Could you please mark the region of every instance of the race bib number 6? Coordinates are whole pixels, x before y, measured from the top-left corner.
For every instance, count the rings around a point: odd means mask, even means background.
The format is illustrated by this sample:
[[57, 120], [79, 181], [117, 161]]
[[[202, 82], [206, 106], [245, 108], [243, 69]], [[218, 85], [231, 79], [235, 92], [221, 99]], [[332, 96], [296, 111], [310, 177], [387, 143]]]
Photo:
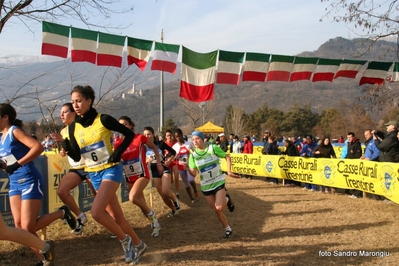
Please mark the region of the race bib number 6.
[[88, 167], [94, 167], [103, 165], [107, 163], [109, 158], [109, 153], [104, 141], [102, 141], [86, 146], [81, 149], [81, 155], [84, 159], [85, 161], [85, 165]]

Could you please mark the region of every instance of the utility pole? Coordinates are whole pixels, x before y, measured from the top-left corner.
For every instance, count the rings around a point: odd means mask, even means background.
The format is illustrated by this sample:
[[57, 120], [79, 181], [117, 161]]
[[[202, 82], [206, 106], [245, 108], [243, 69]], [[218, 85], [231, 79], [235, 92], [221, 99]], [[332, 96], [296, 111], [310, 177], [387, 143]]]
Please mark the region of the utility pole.
[[[164, 81], [164, 74], [162, 70], [160, 73], [160, 119], [159, 130], [161, 134], [163, 129], [164, 123], [164, 87], [163, 89]], [[162, 43], [163, 43], [164, 37], [163, 29], [162, 28], [160, 38]]]

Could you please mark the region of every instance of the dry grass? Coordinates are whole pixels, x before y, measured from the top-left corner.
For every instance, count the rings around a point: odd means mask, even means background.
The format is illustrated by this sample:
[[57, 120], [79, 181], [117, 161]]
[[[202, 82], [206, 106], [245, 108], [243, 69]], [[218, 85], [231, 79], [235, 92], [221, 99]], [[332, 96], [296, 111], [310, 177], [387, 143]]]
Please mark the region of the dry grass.
[[[235, 233], [230, 240], [222, 239], [223, 229], [203, 198], [193, 207], [188, 207], [188, 196], [182, 193], [182, 210], [178, 216], [171, 218], [166, 217], [168, 210], [161, 202], [158, 194], [154, 193], [154, 208], [158, 215], [162, 228], [159, 238], [151, 238], [149, 224], [137, 207], [128, 202], [122, 204], [126, 215], [138, 234], [148, 245], [148, 249], [139, 264], [146, 265], [319, 265], [396, 265], [399, 258], [399, 245], [396, 239], [399, 208], [398, 204], [389, 204], [379, 201], [364, 199], [350, 199], [344, 194], [329, 195], [313, 192], [304, 191], [298, 188], [291, 188], [268, 184], [261, 178], [252, 180], [228, 178], [228, 188], [237, 208], [234, 213], [225, 212]], [[60, 222], [53, 224], [48, 230], [48, 237], [56, 241], [56, 266], [84, 265], [123, 265], [123, 253], [118, 240], [109, 238], [109, 233], [90, 218], [82, 236], [75, 236]], [[0, 265], [34, 265], [36, 261], [30, 249], [8, 242], [1, 242], [0, 247]], [[389, 252], [389, 256], [381, 258], [360, 256], [361, 250], [370, 251], [382, 251]], [[357, 256], [334, 256], [347, 251], [357, 252]], [[331, 256], [319, 256], [320, 251], [331, 252]]]

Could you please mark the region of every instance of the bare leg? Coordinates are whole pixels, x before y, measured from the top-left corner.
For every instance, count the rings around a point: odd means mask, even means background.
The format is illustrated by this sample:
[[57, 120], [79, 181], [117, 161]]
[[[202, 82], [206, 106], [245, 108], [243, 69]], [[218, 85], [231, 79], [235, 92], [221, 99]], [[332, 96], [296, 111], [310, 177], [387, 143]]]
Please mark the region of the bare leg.
[[[163, 195], [162, 190], [163, 181], [162, 178], [153, 178], [154, 183], [157, 190], [159, 194], [162, 198], [163, 202], [173, 211], [175, 211], [175, 207], [172, 201], [167, 194], [165, 195]], [[167, 182], [169, 182], [168, 180]]]
[[216, 195], [205, 196], [206, 199], [211, 208], [213, 209], [220, 223], [222, 224], [223, 228], [225, 228], [229, 225], [226, 217], [223, 212], [223, 210], [226, 206], [227, 202], [226, 195], [226, 193], [224, 189], [217, 191]]
[[147, 216], [151, 211], [146, 202], [145, 197], [143, 192], [145, 188], [148, 184], [149, 183], [149, 179], [142, 177], [135, 181], [130, 190], [129, 196], [129, 200], [140, 208], [144, 215]]
[[59, 197], [60, 197], [64, 204], [68, 205], [68, 206], [73, 213], [77, 216], [81, 214], [82, 212], [76, 203], [73, 197], [71, 196], [70, 191], [71, 190], [78, 186], [83, 180], [81, 179], [79, 175], [73, 172], [68, 172], [61, 180], [60, 184], [57, 191]]

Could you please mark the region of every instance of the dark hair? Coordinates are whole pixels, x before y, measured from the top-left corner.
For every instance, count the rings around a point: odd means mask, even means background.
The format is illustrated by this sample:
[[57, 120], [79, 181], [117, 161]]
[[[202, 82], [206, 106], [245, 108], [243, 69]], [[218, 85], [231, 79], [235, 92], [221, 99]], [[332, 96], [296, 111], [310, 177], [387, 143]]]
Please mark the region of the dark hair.
[[72, 103], [69, 102], [62, 105], [63, 108], [65, 106], [69, 108], [69, 111], [74, 112], [76, 111], [74, 109]]
[[233, 138], [234, 139], [239, 140], [239, 138], [236, 134]]
[[285, 140], [284, 138], [284, 142], [285, 142], [290, 145], [290, 144], [294, 144], [293, 143], [290, 139], [286, 138]]
[[147, 130], [151, 132], [152, 133], [154, 137], [153, 141], [154, 143], [158, 140], [155, 139], [155, 133], [153, 128], [149, 126], [145, 126], [147, 127], [144, 127], [143, 131]]
[[132, 121], [130, 117], [126, 116], [122, 116], [117, 120], [124, 120], [128, 122], [128, 124], [134, 127], [135, 125], [136, 124]]
[[349, 136], [355, 137], [355, 133], [351, 132], [348, 132], [347, 135], [351, 135]]
[[175, 130], [175, 134], [176, 133], [183, 136], [183, 133], [181, 129], [180, 128], [176, 128]]
[[95, 93], [94, 89], [90, 86], [88, 85], [84, 86], [78, 85], [79, 86], [75, 86], [73, 90], [71, 91], [71, 95], [75, 92], [82, 94], [82, 96], [86, 99], [91, 99], [92, 101], [90, 105], [91, 108], [93, 104], [95, 99]]
[[[324, 147], [332, 146], [331, 139], [329, 136], [325, 136], [322, 141], [322, 143], [320, 143], [320, 146], [326, 146]], [[325, 145], [324, 142], [327, 138], [329, 140], [329, 144]]]
[[2, 103], [1, 105], [0, 103], [0, 117], [4, 117], [6, 114], [8, 117], [9, 123], [18, 127], [22, 128], [23, 125], [22, 120], [18, 119], [16, 119], [17, 114], [15, 110], [11, 105], [6, 103]]

